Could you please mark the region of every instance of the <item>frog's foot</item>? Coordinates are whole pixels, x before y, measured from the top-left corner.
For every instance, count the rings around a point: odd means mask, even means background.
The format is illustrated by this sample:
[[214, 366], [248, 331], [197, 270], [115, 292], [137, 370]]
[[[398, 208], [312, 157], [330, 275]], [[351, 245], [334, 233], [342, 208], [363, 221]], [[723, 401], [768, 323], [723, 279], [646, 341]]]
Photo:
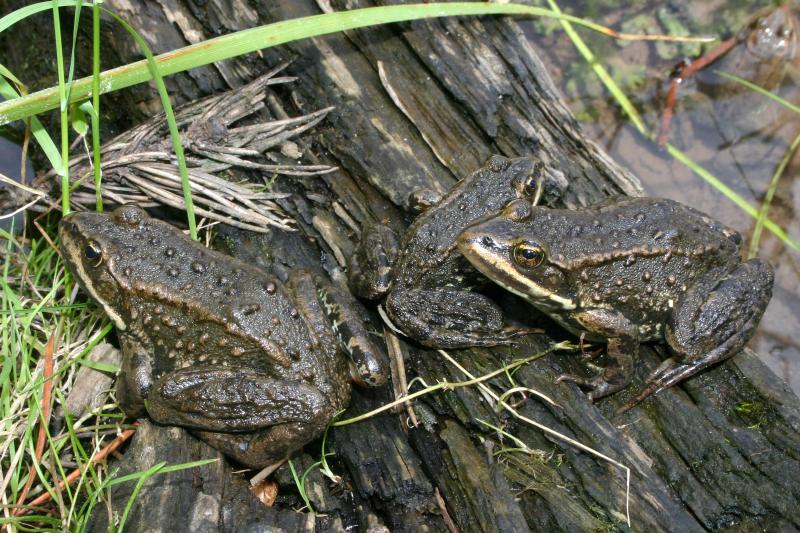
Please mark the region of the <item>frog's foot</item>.
[[392, 269], [398, 254], [398, 238], [395, 232], [386, 226], [376, 224], [368, 227], [363, 230], [360, 241], [349, 260], [348, 269], [348, 285], [353, 294], [367, 300], [377, 300], [385, 296], [390, 289], [394, 278]]
[[600, 369], [600, 372], [592, 378], [586, 378], [579, 376], [568, 374], [563, 374], [557, 377], [556, 383], [567, 382], [574, 383], [583, 388], [589, 389], [587, 396], [591, 402], [610, 395], [626, 387], [629, 383], [618, 369], [614, 367], [594, 367]]
[[[653, 370], [646, 380], [646, 386], [633, 398], [616, 410], [615, 414], [619, 415], [624, 413], [640, 403], [649, 396], [658, 392], [688, 376], [683, 374], [690, 365], [679, 364], [674, 358], [668, 358], [661, 363], [657, 368]], [[683, 376], [676, 380], [674, 380], [680, 376]]]
[[408, 289], [401, 291], [395, 291], [390, 294], [385, 303], [386, 314], [393, 325], [406, 335], [423, 345], [434, 348], [462, 348], [478, 346], [491, 346], [512, 344], [520, 337], [536, 331], [529, 328], [503, 327], [502, 310], [488, 298], [478, 293], [448, 289], [437, 290], [431, 289]]

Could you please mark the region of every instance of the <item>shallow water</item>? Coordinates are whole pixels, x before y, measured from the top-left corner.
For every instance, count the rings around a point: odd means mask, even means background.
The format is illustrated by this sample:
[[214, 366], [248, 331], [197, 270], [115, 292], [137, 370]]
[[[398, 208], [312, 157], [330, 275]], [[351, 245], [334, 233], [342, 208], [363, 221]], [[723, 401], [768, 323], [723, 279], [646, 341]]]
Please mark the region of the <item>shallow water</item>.
[[[668, 140], [758, 209], [773, 173], [800, 129], [799, 116], [738, 85], [725, 84], [717, 70], [725, 70], [753, 80], [794, 103], [799, 103], [796, 82], [799, 50], [793, 50], [794, 39], [784, 36], [785, 43], [772, 51], [772, 58], [757, 58], [741, 43], [721, 60], [682, 84]], [[590, 137], [641, 179], [647, 195], [668, 197], [700, 209], [743, 233], [747, 251], [756, 221], [653, 142], [638, 132], [620, 112], [565, 34], [554, 28], [550, 21], [532, 22], [530, 35], [553, 76]], [[667, 33], [669, 29], [683, 28], [691, 34], [731, 36], [768, 2], [699, 1], [691, 2], [631, 2], [632, 7], [620, 8], [610, 2], [574, 2], [561, 8], [622, 31], [633, 32]], [[792, 333], [800, 331], [800, 255], [765, 230], [757, 254], [772, 263], [777, 273], [774, 294], [757, 334], [750, 344], [773, 370], [800, 393], [800, 343]], [[692, 57], [700, 51], [696, 45], [657, 44], [642, 42], [619, 43], [586, 31], [579, 32], [636, 106], [651, 130], [657, 131], [671, 69], [685, 57]], [[796, 216], [800, 204], [799, 159], [796, 154], [780, 181], [768, 216], [796, 240], [800, 242], [800, 225]], [[800, 7], [794, 4], [789, 14], [800, 18]]]

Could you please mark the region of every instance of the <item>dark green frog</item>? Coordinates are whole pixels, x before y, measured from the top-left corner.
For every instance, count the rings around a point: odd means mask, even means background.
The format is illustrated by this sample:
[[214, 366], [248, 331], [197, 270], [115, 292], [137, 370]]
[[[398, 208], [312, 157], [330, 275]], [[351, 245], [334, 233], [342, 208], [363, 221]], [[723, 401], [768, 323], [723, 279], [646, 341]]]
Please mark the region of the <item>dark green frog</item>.
[[429, 195], [415, 194], [411, 202], [428, 206], [407, 230], [399, 244], [393, 232], [384, 226], [377, 225], [365, 231], [359, 247], [351, 260], [348, 274], [351, 290], [360, 297], [375, 300], [383, 298], [386, 314], [394, 326], [423, 345], [439, 348], [454, 348], [507, 344], [530, 330], [505, 326], [502, 313], [499, 307], [486, 297], [470, 290], [486, 281], [462, 257], [456, 246], [456, 237], [465, 227], [487, 214], [496, 212], [514, 198], [534, 199], [540, 191], [550, 194], [559, 194], [559, 188], [567, 184], [563, 176], [548, 172], [538, 159], [531, 157], [511, 159], [494, 155], [483, 167], [462, 180], [441, 199], [430, 199]]
[[559, 378], [587, 387], [592, 400], [614, 393], [629, 384], [640, 341], [665, 340], [673, 355], [649, 375], [647, 388], [626, 408], [638, 402], [649, 394], [675, 384], [705, 368], [737, 353], [753, 334], [771, 296], [774, 272], [769, 264], [757, 259], [741, 262], [740, 253], [741, 235], [691, 208], [668, 199], [640, 198], [618, 198], [578, 210], [549, 209], [521, 201], [511, 202], [500, 214], [469, 227], [458, 238], [459, 249], [478, 270], [501, 286], [521, 296], [575, 334], [608, 343], [608, 354], [615, 363], [604, 368], [593, 367], [597, 375], [589, 379], [568, 375]]
[[[63, 218], [59, 229], [62, 256], [83, 287], [101, 305], [116, 326], [124, 357], [117, 387], [117, 400], [129, 416], [148, 414], [158, 423], [184, 426], [215, 447], [248, 466], [260, 467], [280, 460], [319, 435], [337, 412], [347, 406], [350, 396], [348, 362], [333, 336], [361, 330], [346, 328], [347, 309], [337, 309], [338, 294], [318, 278], [304, 272], [294, 272], [285, 285], [262, 270], [193, 242], [171, 225], [150, 217], [139, 207], [127, 204], [110, 213], [74, 213]], [[363, 338], [343, 339], [357, 358], [362, 381], [377, 385], [385, 380], [381, 361], [368, 360], [372, 349]], [[339, 312], [332, 328], [324, 308]]]

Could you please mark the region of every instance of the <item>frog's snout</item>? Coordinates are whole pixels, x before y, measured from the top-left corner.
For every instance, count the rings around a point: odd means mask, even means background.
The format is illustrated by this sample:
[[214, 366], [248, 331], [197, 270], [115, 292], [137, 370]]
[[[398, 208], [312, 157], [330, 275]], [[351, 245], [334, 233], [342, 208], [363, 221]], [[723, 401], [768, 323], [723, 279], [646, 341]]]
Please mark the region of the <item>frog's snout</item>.
[[457, 245], [461, 253], [467, 258], [490, 251], [498, 249], [499, 245], [495, 239], [485, 232], [472, 228], [468, 228], [461, 233], [457, 240]]

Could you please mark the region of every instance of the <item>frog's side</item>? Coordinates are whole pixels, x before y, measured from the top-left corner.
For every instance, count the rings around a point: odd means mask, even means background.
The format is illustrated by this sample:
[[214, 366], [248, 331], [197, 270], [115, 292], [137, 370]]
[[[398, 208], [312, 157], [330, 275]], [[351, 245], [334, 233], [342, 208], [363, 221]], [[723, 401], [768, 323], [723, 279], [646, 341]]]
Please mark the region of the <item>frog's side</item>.
[[351, 260], [349, 274], [350, 288], [360, 297], [376, 300], [384, 297], [385, 312], [393, 324], [405, 334], [424, 345], [439, 348], [453, 348], [507, 344], [529, 331], [519, 328], [503, 327], [503, 313], [490, 299], [469, 289], [486, 282], [463, 258], [456, 247], [456, 238], [463, 229], [480, 218], [497, 211], [514, 198], [534, 199], [541, 181], [545, 179], [545, 169], [541, 162], [531, 157], [511, 159], [494, 155], [483, 167], [462, 180], [441, 199], [418, 216], [407, 230], [398, 247], [395, 233], [383, 226], [375, 226], [364, 233], [359, 247]]
[[738, 352], [752, 336], [770, 298], [774, 272], [768, 263], [755, 259], [743, 263], [739, 258], [741, 235], [693, 209], [668, 199], [622, 198], [577, 210], [546, 209], [521, 200], [510, 203], [501, 213], [467, 228], [458, 238], [459, 249], [476, 268], [498, 284], [523, 297], [573, 333], [608, 342], [608, 353], [615, 363], [604, 368], [594, 367], [598, 374], [591, 380], [569, 375], [560, 377], [591, 389], [591, 400], [611, 394], [628, 385], [640, 342], [665, 339], [673, 355], [649, 375], [647, 388], [625, 408], [634, 405], [651, 393], [670, 386]]
[[[125, 205], [110, 213], [75, 213], [64, 217], [59, 228], [62, 255], [84, 288], [103, 307], [116, 326], [124, 356], [117, 392], [119, 403], [130, 416], [148, 414], [159, 423], [185, 426], [225, 453], [250, 466], [262, 466], [282, 459], [321, 433], [337, 411], [349, 404], [350, 390], [347, 360], [337, 349], [318, 291], [321, 282], [304, 272], [294, 274], [286, 285], [259, 269], [191, 241], [170, 224], [151, 218], [137, 206]], [[382, 381], [373, 374], [366, 381]]]

